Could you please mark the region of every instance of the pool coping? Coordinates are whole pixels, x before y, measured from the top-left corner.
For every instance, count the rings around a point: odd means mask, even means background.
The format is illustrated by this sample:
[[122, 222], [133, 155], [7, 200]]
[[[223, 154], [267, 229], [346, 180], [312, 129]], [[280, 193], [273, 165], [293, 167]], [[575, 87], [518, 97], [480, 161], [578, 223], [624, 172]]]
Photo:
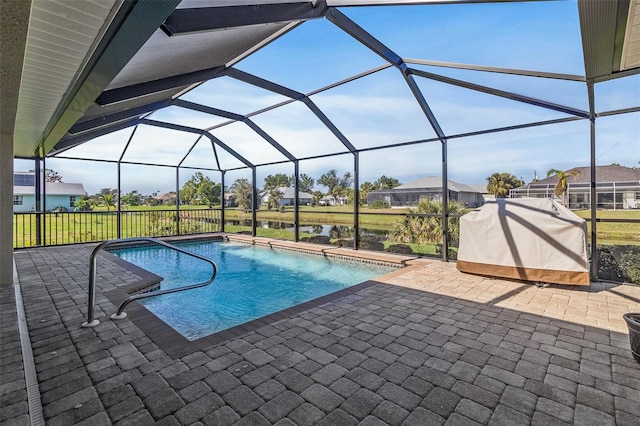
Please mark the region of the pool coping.
[[107, 251], [102, 251], [98, 254], [104, 259], [110, 261], [118, 265], [142, 278], [141, 280], [131, 283], [119, 286], [119, 289], [129, 295], [144, 293], [157, 290], [160, 288], [160, 284], [164, 279], [164, 278], [147, 270], [125, 260]]
[[[303, 243], [303, 247], [296, 249], [295, 243], [284, 241], [242, 236], [238, 238], [233, 234], [218, 234], [206, 236], [170, 238], [162, 239], [167, 242], [184, 241], [201, 241], [224, 240], [301, 252], [335, 258], [348, 258], [353, 261], [388, 265], [397, 269], [381, 276], [273, 313], [195, 340], [189, 340], [141, 304], [135, 302], [128, 305], [126, 311], [127, 317], [172, 358], [176, 359], [211, 346], [246, 334], [263, 327], [324, 304], [366, 289], [407, 271], [419, 267], [420, 262], [412, 262], [418, 258], [394, 255], [396, 262], [386, 262], [374, 259], [367, 262], [366, 254], [372, 253], [375, 258], [375, 252], [362, 252], [357, 256], [349, 256], [349, 252], [341, 248], [314, 244], [312, 248]], [[149, 290], [150, 286], [159, 285], [163, 278], [105, 251], [103, 257], [142, 277], [141, 281], [121, 286], [104, 294], [115, 306], [119, 306], [127, 297], [134, 293]], [[131, 246], [144, 246], [149, 244], [135, 243]]]

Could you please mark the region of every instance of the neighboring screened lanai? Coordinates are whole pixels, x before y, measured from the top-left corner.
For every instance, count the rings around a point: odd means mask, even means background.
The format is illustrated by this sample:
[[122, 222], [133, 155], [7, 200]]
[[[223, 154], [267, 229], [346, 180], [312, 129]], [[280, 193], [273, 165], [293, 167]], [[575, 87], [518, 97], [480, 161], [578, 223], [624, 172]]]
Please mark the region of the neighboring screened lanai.
[[[240, 176], [253, 183], [255, 207], [257, 182], [265, 173], [312, 174], [319, 170], [336, 169], [353, 175], [353, 198], [359, 200], [360, 183], [387, 167], [420, 169], [422, 176], [440, 176], [444, 205], [442, 216], [447, 219], [447, 181], [468, 181], [466, 174], [470, 164], [483, 165], [486, 176], [519, 158], [562, 156], [560, 164], [590, 164], [592, 189], [597, 179], [594, 166], [609, 159], [597, 156], [617, 141], [598, 140], [598, 130], [640, 121], [640, 0], [541, 2], [465, 0], [317, 0], [309, 1], [161, 0], [74, 2], [34, 0], [2, 3], [2, 172], [2, 236], [11, 234], [11, 211], [5, 204], [11, 194], [6, 156], [36, 160], [36, 169], [69, 160], [97, 174], [108, 164], [114, 186], [146, 174], [159, 173], [180, 185], [194, 170], [217, 176], [223, 188]], [[562, 10], [573, 17], [556, 28], [559, 39], [546, 37], [546, 17]], [[638, 133], [619, 135], [632, 156], [639, 157]], [[471, 20], [487, 41], [480, 45], [461, 24]], [[359, 206], [353, 203], [354, 248], [359, 248]], [[10, 237], [2, 239], [3, 268], [10, 263]], [[592, 204], [591, 245], [596, 246], [597, 211]], [[531, 16], [525, 25], [511, 25], [513, 16]], [[490, 38], [497, 25], [511, 35]], [[449, 241], [444, 237], [442, 255], [447, 261]], [[296, 240], [299, 222], [296, 203]], [[558, 64], [554, 57], [570, 58]], [[257, 211], [253, 208], [254, 235]], [[294, 47], [285, 41], [298, 40]]]

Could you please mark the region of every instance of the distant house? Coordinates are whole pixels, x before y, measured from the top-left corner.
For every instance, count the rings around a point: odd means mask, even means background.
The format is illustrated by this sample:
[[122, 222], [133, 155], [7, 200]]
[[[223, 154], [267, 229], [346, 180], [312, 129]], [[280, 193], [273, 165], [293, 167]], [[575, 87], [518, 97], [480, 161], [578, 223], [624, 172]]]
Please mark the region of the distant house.
[[[44, 189], [45, 197], [42, 198], [42, 207], [48, 211], [60, 208], [71, 210], [75, 207], [75, 202], [80, 199], [88, 195], [82, 184], [78, 183], [46, 182]], [[31, 212], [36, 210], [35, 187], [35, 176], [34, 172], [14, 172], [13, 201], [13, 212]]]
[[[295, 203], [295, 189], [288, 187], [280, 187], [276, 189], [283, 194], [279, 201], [279, 206], [293, 206]], [[312, 202], [313, 196], [306, 192], [298, 191], [298, 201], [299, 205], [305, 205]], [[269, 199], [269, 191], [263, 191], [258, 194], [261, 204], [267, 204]]]
[[318, 200], [318, 205], [322, 206], [326, 206], [347, 205], [348, 203], [348, 197], [334, 197], [330, 195], [327, 195]]
[[[372, 191], [367, 194], [367, 203], [371, 204], [378, 200], [382, 200], [392, 207], [401, 207], [418, 205], [423, 200], [442, 200], [442, 178], [439, 176], [430, 176], [390, 189]], [[470, 207], [477, 207], [482, 205], [485, 200], [486, 188], [482, 185], [469, 185], [447, 180], [449, 200], [461, 202]]]
[[[596, 196], [597, 208], [606, 209], [640, 209], [640, 170], [618, 165], [609, 165], [607, 166], [596, 166]], [[590, 167], [577, 167], [566, 171], [575, 171], [580, 174], [575, 178], [567, 176], [567, 183], [568, 209], [586, 209], [590, 207], [590, 182], [591, 178]], [[510, 191], [510, 198], [530, 197], [537, 198], [555, 198], [554, 188], [558, 180], [557, 175], [540, 180], [536, 181]]]
[[152, 198], [159, 202], [161, 204], [175, 204], [176, 196], [176, 192], [167, 192], [169, 193], [165, 193], [153, 196]]

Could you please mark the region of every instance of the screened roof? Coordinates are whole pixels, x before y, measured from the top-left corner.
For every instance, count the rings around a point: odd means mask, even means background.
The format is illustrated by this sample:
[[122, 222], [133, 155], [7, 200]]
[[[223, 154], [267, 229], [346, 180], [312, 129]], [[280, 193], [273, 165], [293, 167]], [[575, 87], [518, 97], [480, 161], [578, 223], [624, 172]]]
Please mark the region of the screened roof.
[[[119, 160], [142, 164], [195, 165], [214, 170], [227, 170], [398, 146], [583, 120], [601, 115], [640, 110], [637, 102], [623, 108], [596, 106], [591, 85], [640, 73], [640, 2], [577, 0], [577, 21], [566, 23], [563, 40], [547, 40], [544, 27], [515, 28], [498, 56], [488, 57], [474, 39], [457, 40], [455, 14], [446, 23], [430, 18], [430, 11], [446, 4], [481, 11], [492, 1], [443, 0], [403, 1], [369, 0], [286, 1], [182, 0], [123, 2], [74, 2], [74, 9], [64, 2], [33, 1], [33, 11], [22, 10], [29, 28], [3, 29], [25, 37], [24, 50], [5, 52], [24, 64], [16, 97], [2, 96], [3, 109], [15, 102], [15, 157], [62, 156]], [[549, 48], [565, 49], [575, 66], [557, 70], [540, 56]], [[478, 31], [491, 31], [492, 26], [510, 24], [502, 15], [477, 14]], [[508, 13], [525, 13], [528, 2], [508, 1], [490, 7], [505, 7]], [[393, 5], [416, 8], [409, 22], [396, 21]], [[294, 50], [280, 44], [287, 36], [304, 39], [304, 49]], [[513, 64], [510, 53], [517, 49], [531, 49], [527, 61]], [[450, 44], [445, 56], [431, 57], [430, 45]], [[342, 92], [358, 93], [357, 102], [348, 102]], [[384, 26], [374, 22], [380, 15], [388, 17]], [[418, 36], [424, 43], [407, 43]]]

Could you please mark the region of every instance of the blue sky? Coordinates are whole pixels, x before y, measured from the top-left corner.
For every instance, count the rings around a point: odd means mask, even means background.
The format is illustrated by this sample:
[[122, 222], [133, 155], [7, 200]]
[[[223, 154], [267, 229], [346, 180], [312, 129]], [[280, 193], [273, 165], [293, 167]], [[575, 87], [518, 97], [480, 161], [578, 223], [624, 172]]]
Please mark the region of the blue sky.
[[[340, 10], [406, 60], [410, 58], [574, 74], [584, 74], [577, 9], [575, 1], [346, 8]], [[543, 177], [549, 168], [565, 169], [589, 165], [589, 124], [584, 121], [448, 140], [449, 179], [463, 183], [482, 184], [493, 172], [509, 172], [530, 182], [535, 173]], [[434, 133], [397, 69], [391, 68], [310, 97], [358, 149], [435, 137]], [[305, 23], [236, 65], [240, 69], [305, 93], [384, 64], [384, 60], [326, 20], [316, 20]], [[502, 126], [567, 117], [565, 114], [425, 79], [414, 77], [445, 133], [451, 135]], [[345, 150], [340, 143], [305, 106], [296, 102], [251, 119], [298, 158]], [[588, 110], [586, 86], [581, 83], [414, 65], [415, 68], [581, 109]], [[394, 176], [404, 183], [418, 178], [441, 174], [441, 149], [439, 141], [424, 144], [362, 153], [360, 159], [360, 182], [372, 181], [381, 175]], [[636, 167], [640, 158], [640, 112], [597, 119], [597, 162], [602, 165], [615, 163]], [[247, 114], [286, 99], [280, 96], [224, 77], [207, 82], [182, 98], [240, 114]], [[177, 164], [197, 138], [193, 135], [141, 125], [123, 160]], [[82, 182], [89, 193], [116, 186], [116, 165], [49, 158], [48, 167], [58, 170], [66, 182]], [[244, 124], [232, 124], [211, 132], [255, 164], [281, 160], [283, 156], [265, 143]], [[138, 190], [143, 193], [163, 192], [175, 189], [175, 168], [122, 166], [123, 191]], [[602, 111], [637, 106], [640, 99], [640, 76], [596, 84], [596, 109]], [[95, 140], [64, 154], [76, 157], [117, 159], [132, 130], [128, 129]], [[153, 114], [152, 118], [202, 128], [214, 126], [225, 120], [172, 106]], [[299, 170], [316, 178], [331, 168], [341, 173], [353, 170], [353, 159], [349, 154], [322, 159], [301, 161]], [[203, 138], [185, 161], [183, 165], [213, 168], [211, 143]], [[269, 173], [293, 173], [293, 165], [258, 167], [258, 186]], [[241, 166], [240, 162], [218, 149], [223, 169]], [[227, 172], [226, 183], [231, 184], [235, 178], [251, 178], [250, 170]], [[16, 170], [32, 169], [32, 163], [16, 160]], [[194, 171], [186, 169], [180, 172], [181, 183], [188, 179]], [[218, 182], [218, 172], [205, 173]]]

